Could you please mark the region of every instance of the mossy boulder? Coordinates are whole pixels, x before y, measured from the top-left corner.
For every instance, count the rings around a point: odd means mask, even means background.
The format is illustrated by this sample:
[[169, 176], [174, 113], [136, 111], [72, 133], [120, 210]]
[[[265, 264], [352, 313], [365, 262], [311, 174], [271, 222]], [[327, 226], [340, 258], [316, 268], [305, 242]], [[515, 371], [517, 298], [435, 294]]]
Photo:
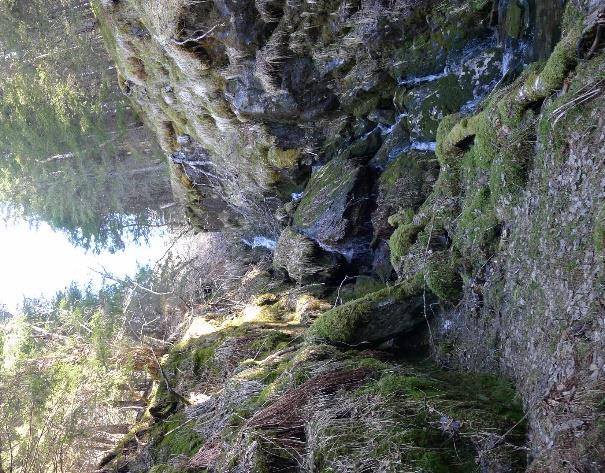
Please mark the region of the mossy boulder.
[[349, 302], [328, 311], [321, 315], [314, 323], [307, 333], [308, 340], [320, 340], [331, 343], [356, 346], [357, 345], [378, 344], [399, 335], [410, 332], [424, 322], [425, 303], [429, 303], [423, 295], [423, 281], [422, 276], [417, 276], [396, 286], [386, 288]]
[[355, 278], [354, 284], [350, 284], [342, 287], [339, 293], [340, 301], [347, 302], [363, 297], [368, 294], [381, 290], [385, 287], [384, 283], [374, 277], [366, 275], [360, 275]]
[[402, 258], [406, 256], [414, 243], [416, 243], [418, 236], [424, 228], [423, 226], [412, 224], [414, 223], [409, 223], [398, 226], [389, 239], [389, 245], [391, 257], [398, 258]]
[[305, 190], [304, 195], [293, 216], [293, 229], [324, 245], [331, 246], [337, 246], [343, 243], [346, 239], [359, 236], [368, 231], [362, 224], [366, 217], [369, 209], [369, 201], [364, 197], [368, 194], [370, 184], [369, 169], [346, 159], [336, 158], [314, 172]]

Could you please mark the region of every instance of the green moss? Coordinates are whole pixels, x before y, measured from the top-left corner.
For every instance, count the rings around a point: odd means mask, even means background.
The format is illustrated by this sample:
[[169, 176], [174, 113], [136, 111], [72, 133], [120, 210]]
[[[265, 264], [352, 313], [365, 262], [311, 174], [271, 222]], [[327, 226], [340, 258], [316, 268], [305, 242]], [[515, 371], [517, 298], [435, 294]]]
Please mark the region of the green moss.
[[508, 94], [509, 100], [500, 100], [498, 104], [499, 115], [504, 125], [511, 127], [517, 126], [523, 115], [530, 105], [541, 102], [563, 86], [563, 82], [577, 63], [577, 55], [576, 46], [581, 34], [581, 27], [575, 27], [558, 43], [542, 69], [538, 71], [535, 66], [528, 69], [524, 74], [522, 86]]
[[507, 141], [506, 145], [501, 147], [490, 167], [489, 184], [492, 202], [497, 208], [499, 205], [510, 206], [515, 203], [513, 199], [519, 195], [519, 191], [524, 188], [527, 178], [529, 166], [534, 156], [534, 146], [535, 136], [534, 121], [530, 114], [524, 123], [519, 125], [506, 137]]
[[523, 33], [523, 24], [524, 14], [523, 7], [519, 5], [517, 1], [509, 1], [507, 10], [506, 14], [505, 25], [506, 33], [512, 38], [520, 38]]
[[422, 275], [416, 275], [411, 279], [392, 287], [386, 288], [337, 307], [326, 312], [318, 318], [307, 332], [307, 339], [323, 339], [335, 342], [347, 343], [354, 339], [358, 329], [368, 323], [371, 318], [376, 316], [376, 312], [381, 302], [387, 300], [404, 300], [421, 292], [422, 288]]
[[392, 215], [388, 217], [388, 222], [392, 227], [397, 228], [398, 226], [407, 224], [411, 223], [414, 217], [414, 211], [411, 209], [403, 209]]
[[256, 351], [258, 353], [255, 359], [263, 359], [270, 355], [270, 354], [285, 348], [292, 342], [292, 338], [289, 334], [276, 330], [271, 330], [263, 332], [262, 336], [254, 340], [250, 346], [252, 350]]
[[200, 434], [194, 431], [195, 423], [186, 418], [183, 412], [172, 415], [164, 421], [157, 422], [151, 429], [151, 437], [156, 446], [154, 450], [156, 461], [165, 461], [177, 455], [184, 455], [189, 457], [193, 455], [200, 449], [204, 442], [204, 440]]
[[478, 115], [476, 119], [476, 133], [473, 152], [477, 165], [484, 169], [488, 169], [496, 158], [498, 150], [497, 146], [498, 140], [497, 132], [498, 128], [498, 124], [494, 117], [493, 109], [489, 109]]
[[569, 72], [577, 63], [577, 54], [576, 47], [581, 31], [580, 27], [576, 27], [557, 44], [553, 52], [549, 58], [540, 74], [538, 79], [541, 83], [542, 96], [538, 98], [544, 98], [548, 95], [562, 86], [564, 79], [568, 76]]
[[441, 300], [452, 302], [457, 302], [460, 298], [462, 294], [462, 279], [459, 273], [457, 259], [449, 252], [443, 252], [432, 255], [426, 271], [426, 283], [431, 292], [437, 296]]
[[202, 368], [208, 364], [215, 354], [216, 348], [215, 346], [210, 346], [208, 347], [201, 347], [196, 349], [193, 353], [193, 372], [198, 373]]
[[160, 464], [154, 466], [150, 469], [148, 473], [180, 473], [182, 470], [170, 465], [166, 464]]
[[332, 442], [319, 451], [317, 457], [319, 466], [329, 467], [335, 459], [351, 457], [350, 445], [363, 446], [365, 458], [374, 459], [379, 463], [386, 458], [397, 458], [400, 464], [425, 472], [466, 473], [480, 471], [476, 461], [478, 453], [472, 440], [473, 436], [485, 431], [497, 435], [507, 433], [508, 445], [502, 444], [497, 448], [498, 458], [509, 464], [513, 471], [523, 471], [525, 462], [523, 452], [517, 449], [524, 441], [525, 427], [522, 421], [523, 413], [511, 385], [506, 381], [490, 376], [444, 371], [429, 363], [404, 365], [400, 371], [394, 372], [390, 369], [383, 369], [381, 377], [354, 392], [361, 411], [365, 401], [373, 404], [377, 402], [386, 403], [387, 411], [392, 416], [387, 419], [374, 418], [366, 424], [363, 419], [339, 418], [338, 423], [331, 423], [328, 419], [321, 430], [321, 435], [331, 438]]
[[301, 157], [301, 153], [299, 149], [283, 149], [276, 147], [271, 147], [268, 152], [268, 160], [269, 164], [279, 169], [289, 169], [297, 166]]
[[[455, 153], [452, 149], [452, 143], [457, 142], [456, 138], [449, 138], [450, 132], [462, 121], [458, 114], [453, 115], [448, 115], [442, 119], [437, 130], [436, 137], [436, 154], [440, 164], [442, 167], [452, 165], [452, 160], [455, 159]], [[459, 126], [458, 129], [465, 129], [465, 126]], [[459, 134], [456, 130], [455, 135]]]
[[581, 5], [574, 2], [568, 2], [563, 16], [562, 25], [562, 29], [563, 35], [572, 30], [583, 26], [583, 21], [585, 17], [585, 12]]
[[[445, 409], [445, 413], [455, 419], [466, 419], [471, 424], [492, 423], [494, 427], [517, 423], [523, 416], [522, 406], [511, 383], [507, 380], [490, 375], [476, 374], [442, 370], [429, 364], [419, 364], [409, 373], [400, 374], [386, 373], [372, 385], [365, 389], [383, 396], [400, 396], [406, 399], [429, 399]], [[521, 433], [525, 427], [521, 424], [516, 432]]]
[[411, 247], [416, 241], [419, 234], [423, 229], [423, 226], [413, 224], [412, 222], [404, 225], [397, 227], [389, 240], [389, 246], [392, 258], [401, 258], [407, 255]]

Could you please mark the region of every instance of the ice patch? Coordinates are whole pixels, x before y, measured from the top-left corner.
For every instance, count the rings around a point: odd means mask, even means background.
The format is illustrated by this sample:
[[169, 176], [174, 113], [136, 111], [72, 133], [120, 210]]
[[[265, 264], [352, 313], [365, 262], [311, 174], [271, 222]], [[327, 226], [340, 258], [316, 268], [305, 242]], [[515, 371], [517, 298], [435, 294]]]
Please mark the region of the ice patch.
[[252, 240], [242, 239], [243, 243], [252, 248], [261, 248], [259, 247], [265, 248], [271, 251], [275, 250], [277, 243], [276, 241], [266, 237], [262, 236], [255, 236]]
[[398, 81], [398, 85], [403, 86], [414, 86], [427, 83], [433, 82], [442, 78], [448, 75], [453, 72], [448, 64], [442, 72], [419, 77], [414, 77], [406, 79], [401, 79]]
[[434, 152], [436, 149], [436, 142], [412, 142], [410, 146], [410, 149], [418, 151], [430, 151]]

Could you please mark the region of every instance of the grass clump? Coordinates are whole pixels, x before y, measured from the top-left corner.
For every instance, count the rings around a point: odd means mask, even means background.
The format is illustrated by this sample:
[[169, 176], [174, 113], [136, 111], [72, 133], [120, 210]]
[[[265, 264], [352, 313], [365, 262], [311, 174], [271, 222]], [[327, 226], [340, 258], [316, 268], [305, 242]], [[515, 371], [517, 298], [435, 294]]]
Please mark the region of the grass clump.
[[301, 151], [298, 149], [283, 149], [276, 147], [271, 147], [268, 152], [267, 158], [269, 163], [273, 166], [279, 169], [288, 169], [293, 168], [297, 166], [301, 158]]
[[476, 439], [507, 434], [506, 441], [490, 447], [498, 465], [506, 465], [510, 471], [523, 471], [525, 464], [524, 454], [515, 447], [524, 441], [525, 425], [521, 422], [523, 414], [511, 385], [506, 381], [490, 376], [444, 371], [428, 363], [403, 366], [395, 371], [391, 368], [382, 369], [377, 379], [358, 389], [352, 395], [342, 394], [329, 405], [317, 404], [307, 425], [316, 471], [358, 471], [466, 473], [481, 471], [476, 458], [486, 452]]

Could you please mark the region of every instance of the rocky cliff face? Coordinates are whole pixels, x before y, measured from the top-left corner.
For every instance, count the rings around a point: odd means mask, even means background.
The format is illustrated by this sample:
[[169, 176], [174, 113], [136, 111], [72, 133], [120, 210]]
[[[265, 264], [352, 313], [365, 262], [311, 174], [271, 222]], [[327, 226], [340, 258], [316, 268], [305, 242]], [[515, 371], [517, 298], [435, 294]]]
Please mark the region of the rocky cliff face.
[[[604, 2], [489, 1], [485, 0], [305, 1], [258, 0], [193, 2], [120, 0], [98, 2], [95, 6], [120, 72], [120, 82], [160, 140], [186, 193], [193, 225], [205, 230], [228, 229], [250, 246], [262, 246], [273, 253], [273, 299], [256, 305], [274, 307], [269, 323], [283, 322], [285, 313], [307, 326], [304, 347], [295, 343], [290, 351], [272, 345], [254, 373], [243, 369], [245, 348], [232, 360], [235, 368], [214, 382], [226, 385], [224, 392], [212, 391], [213, 426], [189, 431], [197, 443], [184, 453], [190, 468], [230, 471], [524, 471], [517, 429], [528, 423], [528, 471], [602, 471], [605, 467], [603, 389], [605, 359], [603, 333], [604, 139], [603, 91], [605, 72], [601, 43]], [[464, 393], [448, 371], [410, 361], [376, 360], [376, 352], [364, 355], [345, 350], [376, 348], [400, 355], [429, 348], [439, 366], [511, 377], [522, 399], [526, 414], [517, 417], [510, 406], [495, 415], [479, 396], [508, 405], [510, 393], [491, 378], [471, 378], [486, 392]], [[144, 454], [135, 447], [118, 465], [121, 471], [140, 471], [151, 464], [176, 465], [174, 458], [157, 456], [168, 432], [157, 427], [156, 419], [188, 415], [187, 425], [200, 423], [205, 404], [175, 415], [179, 403], [174, 400], [153, 412], [144, 431], [152, 440]], [[201, 383], [198, 372], [224, 343], [252, 344], [266, 336], [267, 326], [258, 333], [241, 333], [195, 343], [212, 343], [212, 351], [189, 376]], [[447, 452], [435, 458], [433, 448], [446, 438], [462, 447], [458, 464]], [[182, 361], [200, 354], [186, 346], [166, 361], [178, 379]], [[358, 413], [372, 405], [380, 405], [377, 424], [365, 425]], [[360, 428], [349, 440], [327, 448], [326, 438]], [[413, 403], [423, 394], [439, 402], [425, 410]], [[341, 379], [331, 380], [323, 361], [332, 359]], [[410, 424], [406, 436], [383, 426]], [[301, 293], [315, 302], [311, 311], [302, 310]], [[461, 397], [470, 396], [468, 409], [454, 409]], [[242, 422], [233, 424], [221, 418], [239, 413]], [[374, 452], [365, 460], [354, 455], [361, 448]], [[415, 445], [425, 456], [413, 455], [404, 445]]]

